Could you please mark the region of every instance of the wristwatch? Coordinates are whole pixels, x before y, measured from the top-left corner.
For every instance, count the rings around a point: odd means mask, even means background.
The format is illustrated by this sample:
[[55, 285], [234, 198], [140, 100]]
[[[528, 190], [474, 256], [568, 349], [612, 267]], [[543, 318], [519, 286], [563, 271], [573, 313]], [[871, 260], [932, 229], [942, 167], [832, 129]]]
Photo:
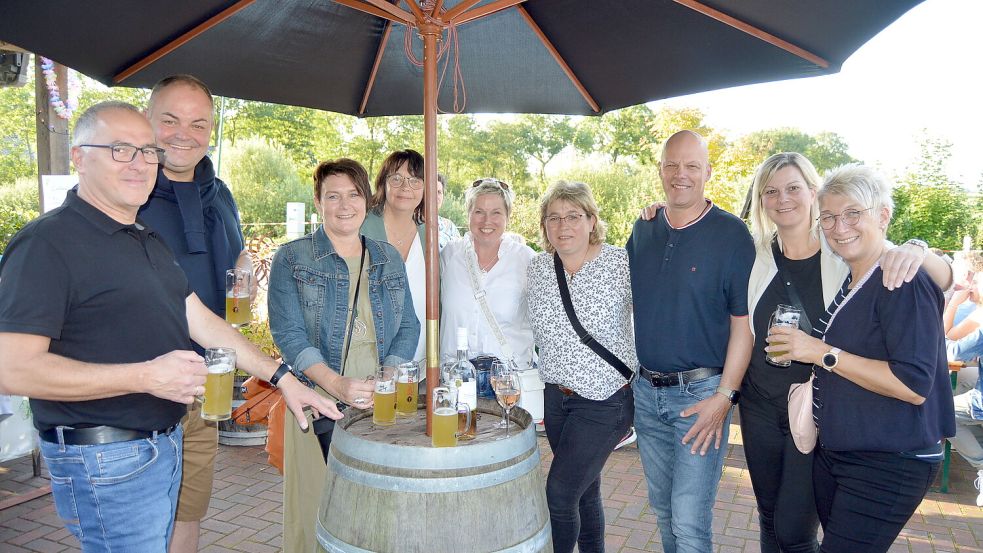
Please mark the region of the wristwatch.
[[721, 386], [716, 389], [716, 392], [722, 395], [728, 399], [732, 404], [738, 404], [740, 397], [740, 393], [738, 390], [734, 390]]
[[285, 363], [281, 363], [278, 368], [268, 381], [272, 386], [277, 387], [280, 380], [284, 376], [291, 371], [290, 366]]
[[905, 244], [909, 244], [921, 247], [923, 251], [923, 255], [929, 253], [929, 248], [928, 244], [924, 241], [916, 238], [913, 238], [906, 241]]
[[838, 362], [838, 355], [842, 352], [840, 348], [832, 347], [827, 353], [823, 354], [821, 360], [821, 364], [823, 368], [830, 372], [837, 366]]

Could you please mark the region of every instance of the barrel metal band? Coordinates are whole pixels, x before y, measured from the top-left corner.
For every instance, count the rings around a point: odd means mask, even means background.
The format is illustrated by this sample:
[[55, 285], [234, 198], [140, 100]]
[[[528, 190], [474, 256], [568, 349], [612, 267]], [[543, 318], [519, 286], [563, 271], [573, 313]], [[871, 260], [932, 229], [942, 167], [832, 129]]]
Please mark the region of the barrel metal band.
[[418, 493], [449, 493], [476, 490], [494, 486], [514, 480], [533, 470], [538, 470], [540, 463], [540, 456], [538, 450], [519, 463], [490, 472], [457, 477], [435, 478], [409, 478], [372, 473], [354, 468], [341, 462], [333, 455], [329, 455], [328, 460], [329, 471], [346, 480], [363, 486], [381, 490]]
[[[374, 553], [347, 543], [333, 536], [323, 525], [320, 519], [318, 519], [316, 533], [319, 544], [329, 553]], [[499, 550], [493, 553], [537, 553], [545, 550], [551, 536], [551, 526], [547, 523], [534, 535], [529, 538], [524, 542], [505, 549]]]

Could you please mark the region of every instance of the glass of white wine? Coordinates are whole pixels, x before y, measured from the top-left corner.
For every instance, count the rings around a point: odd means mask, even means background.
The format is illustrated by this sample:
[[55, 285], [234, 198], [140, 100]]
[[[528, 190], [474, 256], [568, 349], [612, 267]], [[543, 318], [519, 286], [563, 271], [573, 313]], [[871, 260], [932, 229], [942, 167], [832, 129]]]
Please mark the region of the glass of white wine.
[[496, 362], [492, 364], [491, 373], [491, 380], [497, 401], [503, 410], [503, 419], [505, 423], [505, 435], [503, 439], [509, 438], [510, 423], [509, 416], [511, 408], [519, 401], [521, 390], [520, 392], [519, 374], [509, 365], [502, 362]]

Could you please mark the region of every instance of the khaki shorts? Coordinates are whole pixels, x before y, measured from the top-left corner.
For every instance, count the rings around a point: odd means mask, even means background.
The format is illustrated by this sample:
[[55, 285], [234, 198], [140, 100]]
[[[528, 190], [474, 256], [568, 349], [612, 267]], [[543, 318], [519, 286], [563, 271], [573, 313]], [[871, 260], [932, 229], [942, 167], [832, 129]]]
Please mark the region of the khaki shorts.
[[183, 461], [183, 471], [176, 515], [176, 521], [190, 522], [202, 520], [206, 514], [212, 490], [215, 460], [217, 453], [217, 423], [201, 419], [201, 405], [196, 401], [189, 409], [188, 413], [181, 421], [184, 430]]

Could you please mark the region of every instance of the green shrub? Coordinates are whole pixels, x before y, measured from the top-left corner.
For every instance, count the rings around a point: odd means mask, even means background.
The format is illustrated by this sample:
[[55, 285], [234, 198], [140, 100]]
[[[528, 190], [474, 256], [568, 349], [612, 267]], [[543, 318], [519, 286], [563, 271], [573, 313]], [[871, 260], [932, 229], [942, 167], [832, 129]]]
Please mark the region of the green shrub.
[[223, 179], [229, 184], [241, 213], [244, 232], [247, 238], [260, 235], [282, 237], [285, 233], [286, 202], [305, 202], [308, 215], [313, 211], [312, 188], [301, 180], [291, 158], [282, 147], [257, 139], [239, 140], [235, 147], [226, 149], [227, 158], [223, 162], [227, 168], [223, 173]]
[[16, 184], [0, 186], [0, 254], [4, 251], [11, 238], [27, 223], [38, 216], [39, 210], [37, 180], [29, 177], [17, 179]]

